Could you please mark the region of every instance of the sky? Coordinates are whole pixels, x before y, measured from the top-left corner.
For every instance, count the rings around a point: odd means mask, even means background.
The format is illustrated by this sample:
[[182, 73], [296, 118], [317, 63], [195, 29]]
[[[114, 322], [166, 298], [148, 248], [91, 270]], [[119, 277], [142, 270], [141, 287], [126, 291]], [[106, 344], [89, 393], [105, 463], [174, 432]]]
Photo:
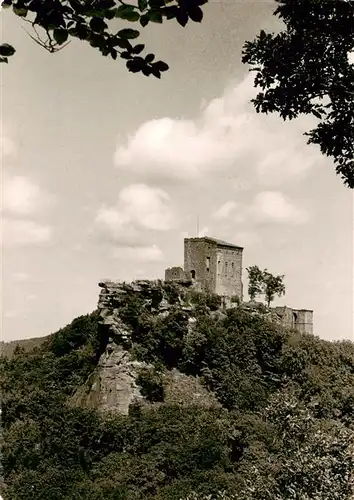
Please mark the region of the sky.
[[142, 32], [141, 41], [171, 67], [161, 80], [128, 73], [123, 62], [105, 58], [83, 42], [75, 41], [53, 56], [31, 41], [23, 28], [23, 22], [8, 12], [1, 12], [2, 39], [16, 47], [17, 51], [9, 64], [1, 68], [2, 224], [2, 339], [6, 341], [50, 334], [69, 323], [77, 316], [93, 311], [97, 305], [100, 281], [104, 279], [127, 280], [164, 277], [164, 268], [183, 264], [183, 238], [196, 236], [198, 216], [200, 234], [220, 238], [244, 247], [244, 281], [246, 285], [246, 266], [255, 265], [285, 276], [286, 295], [274, 304], [314, 310], [314, 333], [327, 340], [354, 339], [353, 194], [335, 174], [332, 162], [322, 156], [316, 146], [308, 146], [302, 134], [316, 124], [306, 116], [287, 123], [276, 115], [258, 115], [249, 101], [255, 94], [252, 75], [241, 61], [242, 46], [262, 29], [274, 32], [283, 26], [273, 15], [274, 1], [224, 1], [205, 5], [205, 20], [200, 24], [193, 23], [184, 28], [174, 23], [148, 26]]

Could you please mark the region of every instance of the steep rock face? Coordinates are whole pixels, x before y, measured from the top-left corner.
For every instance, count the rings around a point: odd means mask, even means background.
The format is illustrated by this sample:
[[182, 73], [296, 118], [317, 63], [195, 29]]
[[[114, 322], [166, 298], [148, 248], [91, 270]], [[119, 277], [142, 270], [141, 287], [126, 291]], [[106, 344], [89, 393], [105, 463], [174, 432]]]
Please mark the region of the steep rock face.
[[[171, 291], [164, 289], [162, 281], [147, 281], [143, 280], [128, 284], [120, 282], [108, 281], [98, 284], [101, 288], [98, 305], [99, 314], [102, 333], [107, 339], [107, 344], [96, 368], [83, 385], [79, 387], [71, 400], [71, 404], [97, 409], [102, 413], [119, 413], [127, 416], [131, 404], [138, 402], [144, 405], [152, 405], [157, 406], [164, 403], [149, 403], [141, 393], [141, 389], [136, 382], [139, 372], [143, 368], [153, 368], [146, 363], [134, 360], [130, 353], [132, 328], [125, 323], [121, 316], [121, 311], [126, 304], [128, 295], [134, 295], [141, 299], [141, 311], [145, 308], [154, 315], [164, 318], [168, 313], [175, 303], [189, 315], [188, 329], [192, 329], [195, 321], [193, 314], [193, 308], [184, 297], [190, 285], [186, 284], [175, 285]], [[206, 407], [219, 406], [215, 396], [206, 389], [198, 378], [183, 374], [174, 369], [161, 374], [165, 397], [164, 402], [168, 404], [191, 405], [197, 404]]]
[[116, 412], [124, 415], [128, 414], [129, 406], [133, 403], [144, 399], [136, 382], [139, 369], [148, 366], [148, 364], [133, 360], [130, 354], [120, 346], [110, 341], [101, 357], [97, 366], [84, 385], [77, 390], [73, 398], [73, 404], [96, 409], [103, 413]]

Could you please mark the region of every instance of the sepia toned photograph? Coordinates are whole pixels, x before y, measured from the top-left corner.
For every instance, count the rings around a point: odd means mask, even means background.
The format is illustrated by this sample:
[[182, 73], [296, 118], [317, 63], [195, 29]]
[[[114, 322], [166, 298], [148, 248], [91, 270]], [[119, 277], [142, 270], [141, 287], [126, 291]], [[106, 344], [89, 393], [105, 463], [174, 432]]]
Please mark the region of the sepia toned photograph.
[[1, 164], [0, 500], [354, 500], [354, 0], [0, 0]]

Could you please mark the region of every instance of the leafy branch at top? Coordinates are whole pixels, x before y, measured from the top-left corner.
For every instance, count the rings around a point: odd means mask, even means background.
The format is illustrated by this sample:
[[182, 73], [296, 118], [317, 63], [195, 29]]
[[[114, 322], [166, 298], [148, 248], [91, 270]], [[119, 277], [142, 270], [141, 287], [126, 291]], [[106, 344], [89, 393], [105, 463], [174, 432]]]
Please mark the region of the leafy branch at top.
[[[166, 20], [174, 19], [184, 28], [190, 19], [195, 22], [201, 22], [203, 18], [202, 6], [209, 0], [138, 0], [137, 4], [132, 4], [119, 0], [3, 0], [2, 8], [12, 8], [15, 15], [20, 17], [30, 23], [34, 33], [31, 38], [44, 48], [52, 53], [62, 49], [73, 37], [87, 42], [91, 46], [99, 50], [102, 55], [110, 57], [115, 60], [119, 57], [125, 60], [128, 71], [135, 73], [141, 72], [146, 76], [152, 75], [157, 78], [161, 78], [161, 73], [168, 70], [168, 66], [164, 61], [155, 60], [155, 54], [148, 53], [144, 56], [141, 55], [145, 48], [145, 44], [136, 44], [132, 41], [137, 39], [140, 34], [139, 30], [128, 27], [116, 31], [112, 29], [112, 22], [116, 19], [132, 23], [139, 23], [143, 28], [152, 22], [161, 24]], [[0, 49], [0, 62], [8, 62], [8, 58], [15, 53], [15, 49], [9, 44], [1, 44]], [[39, 36], [39, 29], [44, 32], [45, 38]]]
[[253, 101], [257, 112], [266, 113], [273, 112], [278, 114], [285, 120], [290, 120], [302, 115], [312, 115], [318, 122], [317, 126], [305, 134], [309, 138], [308, 143], [320, 145], [321, 153], [334, 159], [336, 170], [348, 187], [354, 188], [354, 65], [351, 59], [354, 53], [354, 1], [284, 0], [276, 0], [278, 4], [274, 14], [285, 23], [285, 29], [278, 34], [270, 34], [262, 31], [254, 41], [245, 43], [243, 54], [243, 62], [250, 65], [250, 69], [255, 72], [255, 86], [261, 90]]

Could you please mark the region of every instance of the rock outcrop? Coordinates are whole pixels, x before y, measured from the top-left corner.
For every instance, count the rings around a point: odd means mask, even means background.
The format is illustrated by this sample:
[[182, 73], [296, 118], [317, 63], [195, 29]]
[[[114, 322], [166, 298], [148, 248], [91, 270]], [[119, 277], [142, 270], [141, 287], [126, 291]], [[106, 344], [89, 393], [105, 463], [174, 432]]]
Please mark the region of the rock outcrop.
[[[107, 339], [107, 343], [96, 368], [83, 385], [78, 388], [71, 400], [71, 404], [97, 409], [102, 413], [116, 413], [127, 415], [131, 404], [138, 402], [143, 405], [152, 405], [157, 406], [163, 403], [148, 403], [142, 394], [137, 382], [139, 371], [144, 368], [153, 368], [152, 366], [140, 361], [134, 360], [129, 350], [132, 345], [132, 328], [122, 318], [121, 311], [126, 306], [128, 297], [133, 295], [140, 300], [141, 312], [145, 309], [155, 316], [160, 317], [165, 317], [174, 305], [178, 305], [189, 317], [188, 324], [188, 330], [192, 329], [195, 322], [193, 315], [193, 308], [186, 297], [186, 293], [189, 289], [189, 284], [177, 284], [165, 286], [163, 282], [140, 280], [129, 284], [120, 282], [108, 281], [100, 283], [101, 291], [98, 304], [99, 319], [103, 334]], [[185, 375], [175, 369], [170, 371], [166, 370], [161, 376], [164, 388], [165, 403], [184, 405], [198, 405], [206, 407], [214, 407], [219, 405], [214, 395], [206, 389], [198, 378]]]
[[107, 345], [105, 352], [102, 355], [96, 368], [86, 381], [76, 392], [72, 400], [73, 404], [85, 407], [94, 408], [98, 409], [101, 413], [119, 413], [127, 416], [131, 404], [135, 403], [144, 399], [136, 382], [139, 369], [148, 366], [146, 363], [140, 362], [132, 359], [130, 353], [121, 346], [110, 340]]

